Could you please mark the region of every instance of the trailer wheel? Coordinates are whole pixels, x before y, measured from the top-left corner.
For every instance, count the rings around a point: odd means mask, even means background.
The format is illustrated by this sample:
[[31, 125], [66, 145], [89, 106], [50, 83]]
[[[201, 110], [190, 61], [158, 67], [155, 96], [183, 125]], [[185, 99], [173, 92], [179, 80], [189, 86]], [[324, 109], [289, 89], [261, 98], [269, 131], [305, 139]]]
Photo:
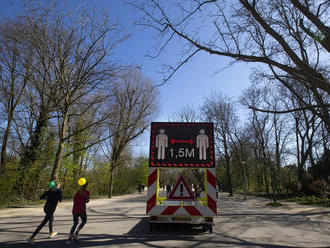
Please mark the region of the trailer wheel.
[[210, 225], [208, 224], [204, 224], [203, 227], [203, 231], [205, 232], [209, 230], [210, 230]]
[[209, 224], [209, 232], [212, 233], [213, 231], [213, 225], [211, 224]]

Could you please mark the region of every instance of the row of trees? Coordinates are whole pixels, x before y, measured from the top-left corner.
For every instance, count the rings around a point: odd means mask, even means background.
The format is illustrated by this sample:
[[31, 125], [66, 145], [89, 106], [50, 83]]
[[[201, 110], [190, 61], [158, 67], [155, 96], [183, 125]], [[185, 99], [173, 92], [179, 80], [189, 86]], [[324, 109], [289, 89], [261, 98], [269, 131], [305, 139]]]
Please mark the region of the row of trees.
[[[183, 66], [197, 54], [201, 53], [230, 58], [232, 64], [241, 62], [258, 65], [251, 75], [252, 86], [241, 97], [240, 102], [251, 110], [245, 124], [238, 125], [238, 117], [234, 109], [234, 102], [222, 96], [216, 95], [210, 96], [201, 108], [201, 114], [197, 114], [189, 106], [178, 114], [181, 120], [209, 120], [215, 123], [218, 154], [226, 176], [221, 178], [232, 196], [232, 180], [235, 179], [245, 191], [254, 187], [257, 191], [272, 192], [275, 201], [277, 192], [290, 191], [308, 191], [308, 185], [316, 184], [323, 185], [323, 192], [328, 185], [325, 181], [330, 174], [329, 164], [324, 161], [329, 161], [330, 113], [330, 80], [329, 76], [330, 30], [329, 24], [330, 10], [330, 2], [319, 0], [244, 0], [230, 1], [218, 0], [173, 2], [166, 0], [147, 0], [142, 3], [131, 3], [145, 15], [140, 24], [149, 27], [155, 31], [160, 39], [158, 54], [164, 53], [172, 43], [181, 44], [184, 54], [175, 65], [166, 65], [164, 83], [168, 80]], [[313, 180], [308, 180], [307, 171], [312, 171]]]
[[[18, 16], [0, 22], [0, 74], [1, 148], [0, 173], [1, 201], [8, 201], [8, 196], [26, 199], [35, 198], [50, 180], [60, 180], [66, 196], [76, 189], [77, 179], [82, 176], [89, 176], [94, 179], [95, 194], [107, 194], [112, 197], [114, 183], [124, 184], [127, 180], [114, 179], [114, 172], [122, 173], [124, 166], [132, 175], [141, 165], [146, 166], [145, 162], [141, 161], [132, 169], [130, 165], [132, 160], [129, 144], [147, 128], [156, 111], [158, 93], [150, 79], [144, 76], [138, 68], [130, 66], [122, 66], [114, 63], [113, 55], [117, 46], [128, 37], [120, 31], [118, 24], [110, 20], [107, 16], [85, 8], [68, 9], [60, 6], [48, 6], [34, 5]], [[143, 179], [133, 176], [133, 183]], [[106, 191], [103, 185], [108, 185]], [[105, 175], [99, 178], [100, 173]]]
[[329, 197], [330, 189], [330, 166], [329, 162], [330, 156], [329, 135], [321, 119], [306, 110], [297, 111], [284, 114], [261, 112], [251, 110], [244, 114], [240, 114], [237, 107], [241, 104], [247, 106], [253, 103], [256, 104], [268, 102], [271, 106], [293, 99], [281, 97], [274, 101], [274, 91], [264, 87], [260, 88], [253, 85], [242, 94], [238, 101], [227, 97], [220, 93], [215, 93], [206, 98], [203, 104], [197, 109], [187, 106], [177, 113], [170, 116], [170, 120], [187, 122], [198, 121], [209, 121], [215, 124], [215, 140], [217, 160], [217, 183], [232, 196], [234, 191], [242, 193], [258, 193], [272, 195], [275, 202], [280, 194], [312, 194], [324, 197]]
[[[50, 6], [31, 5], [24, 15], [2, 21], [0, 27], [0, 107], [1, 135], [0, 180], [1, 198], [6, 200], [10, 197], [33, 198], [49, 179], [61, 180], [65, 194], [71, 195], [80, 176], [91, 178], [91, 184], [95, 194], [107, 194], [111, 197], [116, 187], [127, 190], [136, 183], [145, 183], [147, 160], [141, 157], [133, 163], [129, 144], [147, 128], [156, 111], [158, 93], [147, 78], [136, 67], [124, 67], [115, 63], [112, 56], [117, 46], [127, 38], [121, 31], [117, 23], [113, 22], [105, 15], [81, 8], [73, 9]], [[252, 191], [271, 193], [275, 201], [277, 193], [290, 192], [321, 193], [326, 190], [325, 181], [329, 175], [329, 137], [330, 131], [329, 96], [330, 92], [329, 69], [329, 1], [295, 0], [179, 1], [148, 0], [132, 4], [146, 14], [141, 24], [154, 28], [160, 38], [158, 55], [173, 42], [182, 42], [185, 56], [175, 65], [168, 65], [164, 81], [169, 79], [196, 54], [202, 52], [231, 58], [235, 62], [259, 63], [250, 80], [254, 83], [244, 93], [239, 101], [251, 110], [246, 118], [239, 118], [234, 102], [225, 96], [217, 94], [209, 96], [198, 111], [187, 107], [171, 119], [177, 121], [211, 121], [215, 123], [215, 129], [219, 171], [218, 180], [232, 194], [237, 186], [245, 192]]]

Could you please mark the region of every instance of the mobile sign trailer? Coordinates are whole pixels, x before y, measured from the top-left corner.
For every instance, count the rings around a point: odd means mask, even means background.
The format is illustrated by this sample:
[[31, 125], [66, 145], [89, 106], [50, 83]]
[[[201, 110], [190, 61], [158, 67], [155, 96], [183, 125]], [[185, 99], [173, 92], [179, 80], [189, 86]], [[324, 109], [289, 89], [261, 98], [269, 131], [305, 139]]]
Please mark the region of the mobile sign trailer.
[[[217, 214], [216, 189], [214, 146], [213, 123], [186, 123], [164, 122], [153, 122], [151, 125], [151, 131], [149, 163], [148, 187], [146, 213], [150, 216], [150, 230], [153, 231], [161, 223], [183, 223], [203, 225], [204, 230], [213, 231], [214, 218]], [[159, 182], [160, 170], [165, 170], [170, 168], [183, 169], [202, 169], [204, 172], [204, 197], [196, 199], [193, 195], [182, 174], [169, 195], [166, 197], [160, 197], [160, 187]]]

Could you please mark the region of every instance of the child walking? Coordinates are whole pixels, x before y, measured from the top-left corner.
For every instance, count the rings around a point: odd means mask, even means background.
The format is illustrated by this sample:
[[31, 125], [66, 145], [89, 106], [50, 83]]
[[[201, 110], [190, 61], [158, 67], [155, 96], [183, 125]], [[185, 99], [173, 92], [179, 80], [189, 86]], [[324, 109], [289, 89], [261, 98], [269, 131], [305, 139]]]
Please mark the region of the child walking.
[[50, 238], [56, 237], [57, 233], [58, 232], [53, 232], [53, 221], [54, 217], [53, 216], [59, 201], [61, 202], [62, 200], [62, 193], [60, 189], [60, 183], [58, 182], [52, 181], [48, 184], [49, 188], [49, 189], [43, 193], [40, 197], [40, 199], [46, 199], [46, 202], [44, 206], [44, 211], [46, 215], [41, 223], [36, 229], [34, 233], [27, 240], [27, 242], [32, 245], [34, 245], [34, 239], [35, 237], [48, 221], [49, 223], [49, 228]]
[[[75, 194], [74, 198], [73, 211], [72, 209], [73, 219], [73, 225], [70, 231], [69, 239], [68, 239], [67, 243], [70, 244], [72, 240], [78, 241], [78, 238], [79, 232], [87, 222], [86, 205], [89, 201], [90, 192], [86, 189], [88, 185], [88, 181], [84, 178], [80, 178], [78, 181], [80, 188]], [[82, 222], [76, 230], [77, 224], [78, 226], [78, 220], [80, 216]]]

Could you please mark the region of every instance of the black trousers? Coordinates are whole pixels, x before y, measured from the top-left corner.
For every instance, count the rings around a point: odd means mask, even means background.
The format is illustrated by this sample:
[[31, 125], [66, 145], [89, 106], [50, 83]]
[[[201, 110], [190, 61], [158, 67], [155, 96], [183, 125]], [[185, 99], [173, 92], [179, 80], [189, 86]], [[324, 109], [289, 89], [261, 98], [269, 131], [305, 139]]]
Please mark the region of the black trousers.
[[53, 218], [54, 211], [48, 211], [44, 210], [46, 214], [46, 215], [40, 224], [36, 229], [34, 233], [32, 234], [31, 238], [34, 238], [45, 225], [48, 221], [49, 223], [49, 233], [52, 233], [53, 222], [54, 216]]
[[87, 222], [87, 217], [86, 213], [82, 214], [73, 214], [73, 225], [70, 232], [71, 235], [75, 233], [74, 232], [78, 224], [78, 217], [80, 217], [82, 221], [77, 230], [76, 233], [78, 233], [83, 227]]

